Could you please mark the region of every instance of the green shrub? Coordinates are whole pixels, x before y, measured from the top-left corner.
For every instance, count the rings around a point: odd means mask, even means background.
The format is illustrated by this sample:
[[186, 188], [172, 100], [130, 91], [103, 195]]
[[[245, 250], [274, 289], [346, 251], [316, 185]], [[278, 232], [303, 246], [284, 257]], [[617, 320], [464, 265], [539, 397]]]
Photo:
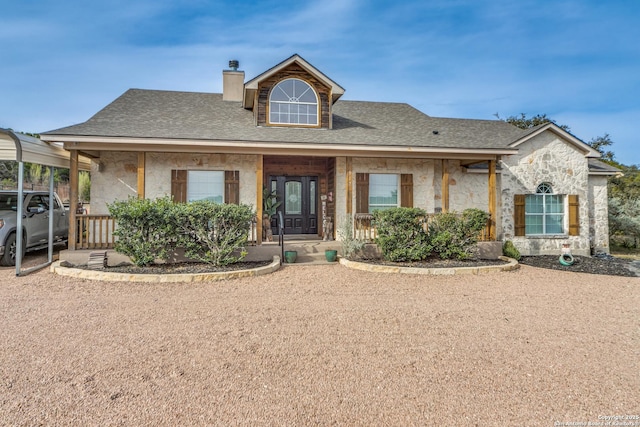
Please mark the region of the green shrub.
[[129, 256], [133, 263], [139, 266], [145, 266], [151, 264], [157, 259], [166, 260], [173, 251], [177, 240], [175, 216], [172, 214], [174, 205], [169, 197], [152, 200], [131, 197], [125, 201], [117, 201], [108, 205], [110, 215], [115, 219], [117, 226], [113, 234], [117, 237], [115, 244], [115, 250], [120, 253]]
[[364, 241], [354, 237], [353, 224], [353, 218], [349, 215], [347, 215], [338, 230], [338, 236], [339, 236], [343, 251], [343, 256], [348, 259], [352, 259], [358, 256], [364, 248], [366, 244]]
[[521, 256], [520, 252], [519, 251], [515, 246], [512, 241], [508, 240], [506, 240], [503, 245], [502, 249], [503, 251], [503, 255], [507, 257], [512, 258], [516, 260], [520, 260]]
[[428, 240], [431, 251], [443, 259], [457, 259], [462, 260], [471, 257], [471, 250], [477, 242], [478, 235], [486, 225], [489, 214], [479, 209], [466, 209], [461, 215], [454, 212], [436, 214], [429, 224]]
[[418, 261], [426, 259], [430, 254], [430, 249], [424, 227], [424, 223], [426, 216], [426, 212], [418, 208], [394, 208], [386, 210], [376, 211], [373, 214], [373, 220], [376, 226], [377, 232], [376, 242], [380, 249], [384, 258], [389, 261], [397, 262]]
[[223, 266], [240, 261], [246, 254], [245, 247], [247, 243], [251, 225], [251, 221], [254, 215], [251, 207], [247, 205], [223, 204], [217, 204], [210, 201], [196, 201], [186, 204], [175, 204], [174, 214], [177, 221], [179, 234], [179, 246], [185, 248], [185, 255], [190, 258], [217, 266]]

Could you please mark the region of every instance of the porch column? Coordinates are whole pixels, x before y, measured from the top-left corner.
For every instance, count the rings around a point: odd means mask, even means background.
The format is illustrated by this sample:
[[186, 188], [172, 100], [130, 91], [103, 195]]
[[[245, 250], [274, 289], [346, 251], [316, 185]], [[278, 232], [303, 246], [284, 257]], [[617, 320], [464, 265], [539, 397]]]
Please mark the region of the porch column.
[[70, 187], [70, 194], [69, 221], [68, 244], [68, 250], [76, 250], [77, 234], [77, 229], [76, 212], [78, 204], [79, 184], [78, 157], [78, 150], [70, 150], [70, 169], [69, 173]]
[[257, 244], [262, 244], [262, 233], [263, 229], [262, 225], [263, 209], [263, 190], [264, 182], [263, 184], [264, 176], [263, 177], [264, 169], [264, 163], [263, 165], [264, 155], [257, 155], [256, 168], [256, 234], [257, 234], [256, 238]]
[[442, 212], [448, 212], [449, 210], [449, 161], [443, 158], [442, 163], [442, 180], [441, 184], [442, 188]]
[[145, 174], [146, 152], [139, 152], [138, 155], [137, 179], [137, 195], [139, 199], [145, 199]]
[[497, 181], [496, 170], [496, 160], [489, 160], [488, 165], [488, 199], [490, 219], [489, 222], [489, 241], [496, 241], [496, 230], [497, 208], [497, 190], [496, 185]]
[[352, 188], [353, 186], [352, 157], [346, 157], [346, 198], [347, 196], [346, 205], [346, 211], [348, 215], [352, 215], [353, 211], [352, 206]]

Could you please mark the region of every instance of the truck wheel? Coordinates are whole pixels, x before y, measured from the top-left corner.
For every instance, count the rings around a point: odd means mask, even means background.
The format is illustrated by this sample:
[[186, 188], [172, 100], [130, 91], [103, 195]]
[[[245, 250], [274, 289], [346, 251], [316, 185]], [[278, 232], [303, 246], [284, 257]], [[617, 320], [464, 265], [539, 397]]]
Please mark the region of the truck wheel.
[[[5, 252], [0, 261], [0, 265], [5, 266], [14, 266], [16, 261], [17, 246], [16, 241], [16, 233], [11, 233], [8, 237], [5, 243]], [[23, 257], [25, 248], [23, 246]]]

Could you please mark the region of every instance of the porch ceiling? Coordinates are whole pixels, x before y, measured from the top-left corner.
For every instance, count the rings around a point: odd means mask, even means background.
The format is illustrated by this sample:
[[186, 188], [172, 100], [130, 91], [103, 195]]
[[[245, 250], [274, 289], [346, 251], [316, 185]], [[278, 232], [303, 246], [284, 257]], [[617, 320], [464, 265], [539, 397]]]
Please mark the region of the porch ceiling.
[[[262, 142], [167, 139], [128, 138], [110, 137], [73, 137], [71, 141], [64, 141], [64, 147], [68, 150], [79, 150], [90, 153], [99, 157], [98, 152], [103, 151], [154, 152], [222, 153], [229, 154], [250, 154], [333, 157], [340, 156], [446, 159], [462, 159], [470, 162], [495, 159], [499, 156], [516, 154], [518, 149], [483, 149], [401, 146], [381, 146], [301, 143], [276, 143], [268, 141]], [[55, 137], [59, 140], [65, 140], [65, 137]]]

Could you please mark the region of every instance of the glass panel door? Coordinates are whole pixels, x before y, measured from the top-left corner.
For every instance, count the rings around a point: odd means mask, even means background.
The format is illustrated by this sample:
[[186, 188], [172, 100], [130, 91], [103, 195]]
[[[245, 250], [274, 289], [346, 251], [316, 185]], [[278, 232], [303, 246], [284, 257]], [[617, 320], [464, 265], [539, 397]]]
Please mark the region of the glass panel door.
[[302, 214], [302, 183], [298, 181], [290, 181], [285, 183], [285, 214], [290, 215], [298, 215]]
[[[318, 177], [302, 176], [273, 176], [269, 178], [269, 185], [272, 190], [276, 189], [277, 200], [282, 202], [282, 206], [277, 210], [282, 210], [284, 223], [284, 230], [285, 234], [318, 234], [318, 228], [317, 201], [318, 183]], [[272, 229], [275, 235], [278, 232], [276, 218], [272, 218]]]

